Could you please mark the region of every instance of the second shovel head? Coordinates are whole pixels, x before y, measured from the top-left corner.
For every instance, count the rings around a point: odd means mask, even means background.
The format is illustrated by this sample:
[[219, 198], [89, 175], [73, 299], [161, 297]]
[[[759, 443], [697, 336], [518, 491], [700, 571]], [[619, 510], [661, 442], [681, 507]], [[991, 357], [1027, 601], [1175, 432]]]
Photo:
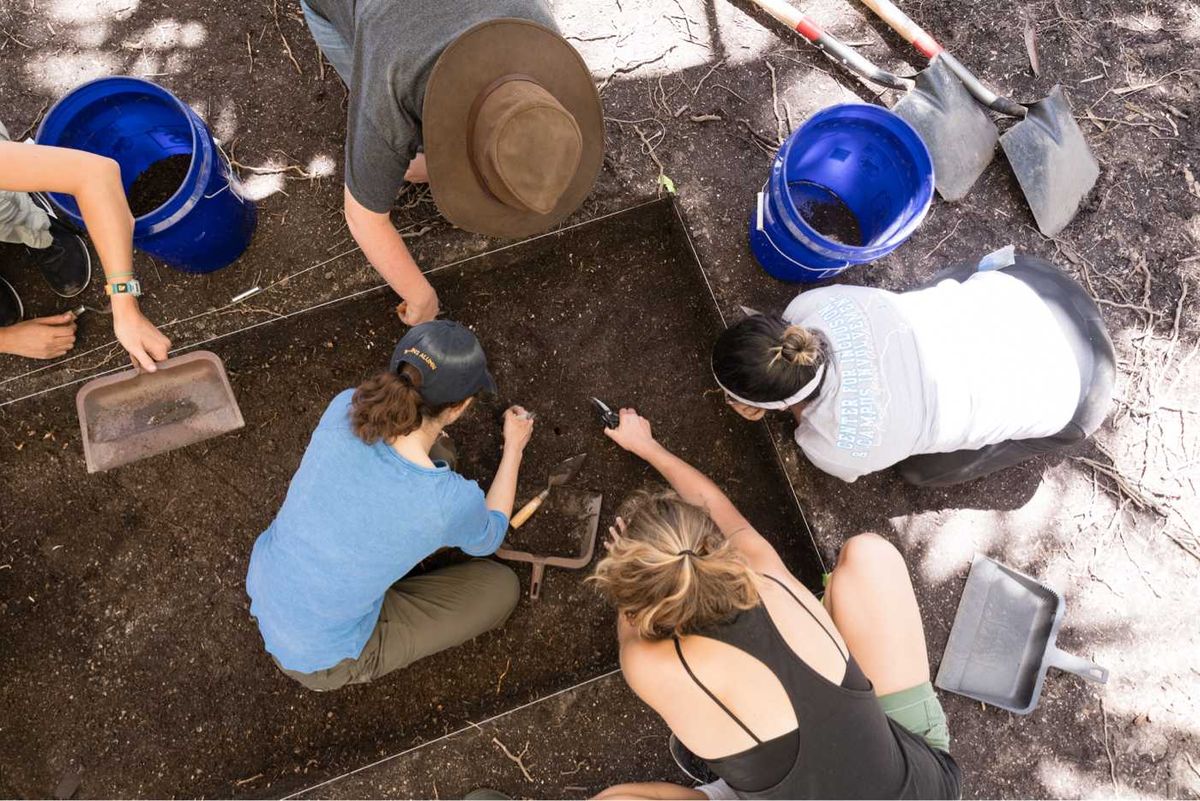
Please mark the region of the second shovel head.
[[893, 107], [893, 111], [916, 130], [928, 148], [934, 164], [935, 185], [939, 194], [947, 201], [955, 201], [964, 197], [994, 157], [998, 134], [995, 124], [939, 56], [916, 77], [916, 86]]
[[1028, 116], [1000, 136], [1000, 142], [1030, 207], [1040, 231], [1048, 237], [1056, 236], [1074, 217], [1099, 177], [1099, 167], [1074, 116], [1069, 102], [1062, 87], [1056, 85], [1046, 98], [1028, 106]]

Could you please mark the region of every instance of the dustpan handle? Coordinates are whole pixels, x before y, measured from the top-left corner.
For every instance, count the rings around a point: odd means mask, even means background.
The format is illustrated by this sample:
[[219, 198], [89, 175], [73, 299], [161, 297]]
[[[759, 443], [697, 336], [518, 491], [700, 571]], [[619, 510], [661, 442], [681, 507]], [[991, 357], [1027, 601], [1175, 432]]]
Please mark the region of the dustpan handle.
[[1090, 660], [1060, 650], [1052, 645], [1047, 653], [1047, 664], [1051, 666], [1100, 684], [1106, 684], [1108, 680], [1109, 670], [1100, 666]]
[[540, 598], [540, 594], [545, 568], [545, 563], [538, 561], [532, 563], [530, 590], [530, 596], [531, 600], [536, 601]]
[[1008, 98], [998, 95], [987, 87], [969, 70], [948, 52], [930, 35], [890, 0], [860, 0], [881, 19], [926, 57], [931, 60], [940, 56], [946, 65], [959, 79], [978, 102], [997, 112], [1011, 117], [1024, 118], [1028, 112], [1025, 107]]

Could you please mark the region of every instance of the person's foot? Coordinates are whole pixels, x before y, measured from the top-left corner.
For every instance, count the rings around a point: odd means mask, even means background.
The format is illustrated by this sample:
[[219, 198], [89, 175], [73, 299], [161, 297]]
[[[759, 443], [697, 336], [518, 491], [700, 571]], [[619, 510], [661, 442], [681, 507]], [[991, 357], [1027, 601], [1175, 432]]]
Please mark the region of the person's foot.
[[23, 318], [23, 305], [17, 292], [8, 281], [0, 277], [0, 327], [5, 327], [16, 324]]
[[30, 193], [34, 202], [46, 212], [50, 219], [50, 230], [53, 240], [50, 246], [43, 249], [27, 248], [30, 257], [54, 292], [63, 297], [71, 297], [77, 295], [87, 287], [91, 276], [91, 258], [86, 244], [75, 228], [59, 217], [50, 201], [39, 193]]

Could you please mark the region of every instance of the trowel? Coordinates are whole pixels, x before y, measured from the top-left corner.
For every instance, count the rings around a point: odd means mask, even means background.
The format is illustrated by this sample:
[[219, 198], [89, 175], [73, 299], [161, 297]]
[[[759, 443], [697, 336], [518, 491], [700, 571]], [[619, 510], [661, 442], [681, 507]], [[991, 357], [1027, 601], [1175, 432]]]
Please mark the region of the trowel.
[[541, 507], [554, 487], [563, 485], [572, 479], [578, 472], [587, 457], [587, 453], [581, 453], [565, 460], [556, 466], [549, 475], [546, 488], [522, 507], [510, 520], [511, 528], [519, 528]]

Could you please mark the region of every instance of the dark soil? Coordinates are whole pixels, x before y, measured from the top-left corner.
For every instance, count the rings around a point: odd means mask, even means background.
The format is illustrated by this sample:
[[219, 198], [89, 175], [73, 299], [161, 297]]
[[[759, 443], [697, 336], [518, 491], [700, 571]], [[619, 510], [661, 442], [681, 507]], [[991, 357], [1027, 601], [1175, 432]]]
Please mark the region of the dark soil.
[[[445, 740], [386, 761], [344, 779], [301, 793], [300, 798], [354, 799], [369, 798], [463, 798], [468, 792], [483, 787], [497, 789], [515, 798], [589, 798], [605, 788], [633, 777], [658, 777], [684, 784], [687, 780], [668, 754], [668, 731], [655, 714], [635, 697], [620, 676], [613, 674], [477, 727], [471, 727]], [[502, 751], [501, 744], [519, 757], [529, 773], [529, 777]]]
[[811, 227], [823, 236], [835, 242], [856, 247], [863, 246], [863, 238], [860, 225], [856, 216], [840, 198], [828, 190], [824, 190], [822, 197], [812, 197], [814, 187], [806, 185], [803, 198], [793, 194], [799, 213]]
[[134, 217], [141, 217], [157, 209], [169, 200], [180, 187], [186, 176], [191, 164], [192, 154], [176, 154], [155, 162], [137, 176], [129, 188], [127, 195], [131, 211]]
[[[85, 476], [71, 393], [57, 392], [30, 404], [15, 447], [0, 448], [3, 497], [22, 499], [6, 508], [3, 562], [12, 565], [0, 586], [0, 705], [11, 724], [0, 728], [7, 793], [47, 795], [72, 766], [84, 766], [82, 796], [277, 795], [455, 729], [616, 666], [613, 615], [577, 572], [548, 570], [541, 602], [523, 601], [505, 628], [374, 683], [327, 694], [308, 693], [273, 667], [247, 610], [243, 581], [251, 544], [275, 514], [312, 430], [331, 397], [384, 366], [396, 336], [393, 295], [376, 292], [207, 345], [224, 358], [247, 425], [240, 431], [95, 476]], [[486, 484], [499, 461], [501, 411], [515, 401], [538, 413], [538, 423], [521, 474], [519, 498], [540, 492], [551, 469], [566, 457], [585, 450], [591, 455], [570, 486], [603, 491], [602, 526], [629, 492], [656, 481], [648, 467], [607, 440], [587, 400], [594, 393], [645, 412], [662, 440], [715, 477], [811, 584], [816, 578], [814, 554], [765, 431], [730, 413], [712, 388], [705, 355], [720, 322], [670, 205], [659, 203], [477, 260], [433, 277], [445, 310], [478, 332], [502, 391], [453, 427], [461, 472]], [[529, 523], [531, 533], [556, 518], [547, 508]], [[529, 566], [514, 564], [527, 588]], [[635, 311], [650, 298], [655, 315]]]
[[537, 511], [524, 525], [516, 529], [510, 528], [505, 541], [505, 548], [537, 555], [573, 558], [581, 555], [591, 528], [589, 510], [592, 492], [566, 487], [556, 487]]

